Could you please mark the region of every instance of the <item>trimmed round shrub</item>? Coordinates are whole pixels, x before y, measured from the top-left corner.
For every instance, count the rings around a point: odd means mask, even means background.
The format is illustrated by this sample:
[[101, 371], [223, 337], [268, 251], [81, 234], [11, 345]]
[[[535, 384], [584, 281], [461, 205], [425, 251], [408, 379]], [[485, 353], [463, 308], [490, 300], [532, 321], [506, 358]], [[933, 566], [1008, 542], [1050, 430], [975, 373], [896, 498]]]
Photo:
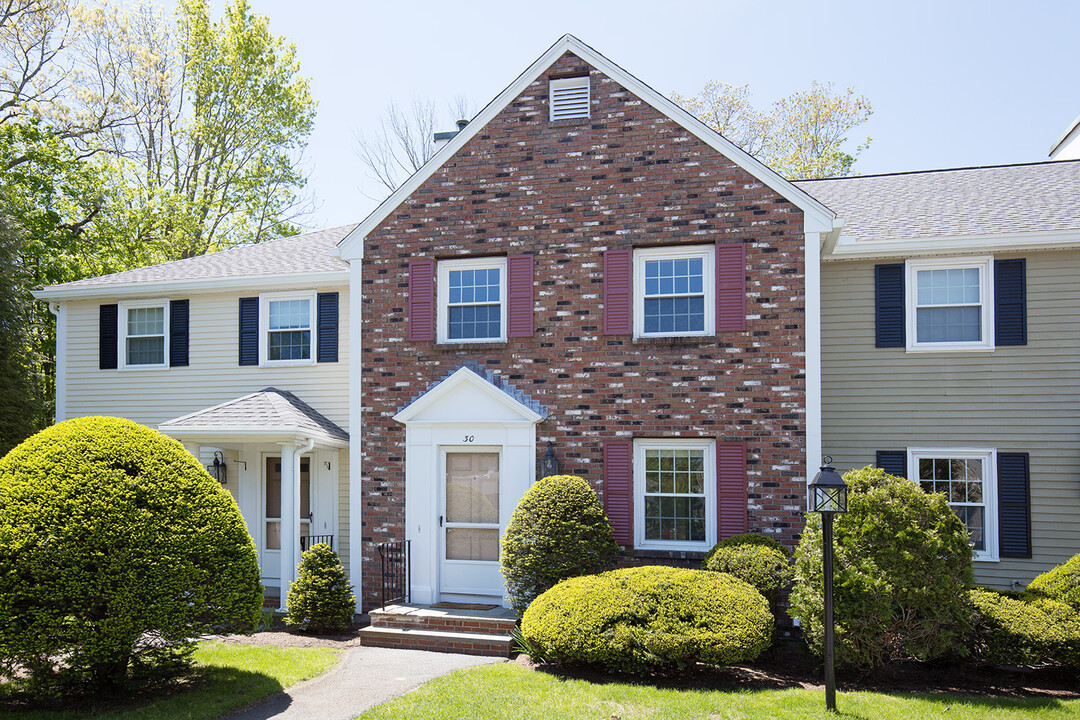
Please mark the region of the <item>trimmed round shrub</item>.
[[976, 657], [991, 664], [1018, 665], [1036, 665], [1051, 664], [1080, 666], [1080, 615], [1071, 606], [1059, 601], [1027, 594], [1017, 597], [991, 590], [979, 588], [968, 593], [974, 610], [972, 654]]
[[619, 552], [612, 528], [596, 493], [585, 480], [576, 476], [558, 475], [542, 478], [526, 492], [512, 515], [501, 544], [500, 562], [511, 605], [521, 613], [538, 596], [561, 581], [570, 578], [609, 570], [615, 567]]
[[[927, 494], [915, 483], [869, 467], [845, 473], [850, 511], [834, 517], [834, 613], [836, 628], [836, 663], [871, 669], [893, 660], [912, 659], [928, 660], [963, 651], [963, 640], [968, 637], [970, 616], [964, 592], [972, 586], [971, 550], [965, 526], [947, 504], [943, 493]], [[800, 620], [807, 642], [818, 656], [824, 653], [822, 531], [820, 514], [810, 512], [795, 557], [795, 585], [790, 597], [790, 615]]]
[[746, 533], [727, 538], [717, 543], [705, 557], [702, 566], [705, 570], [728, 573], [752, 585], [772, 602], [793, 578], [793, 572], [786, 549], [775, 539], [755, 533]]
[[297, 581], [291, 584], [287, 596], [288, 613], [285, 619], [286, 624], [296, 626], [301, 630], [316, 633], [342, 632], [352, 627], [356, 601], [337, 553], [327, 543], [317, 543], [302, 554]]
[[766, 599], [750, 585], [727, 574], [659, 566], [649, 566], [616, 570], [593, 576], [576, 577], [560, 583], [537, 598], [523, 615], [521, 633], [544, 661], [567, 665], [594, 665], [611, 671], [637, 674], [674, 668], [698, 662], [713, 665], [726, 665], [754, 659], [770, 644], [774, 621]]
[[1036, 577], [1028, 586], [1028, 590], [1070, 605], [1080, 612], [1080, 554], [1077, 554], [1066, 562]]
[[195, 638], [210, 631], [249, 630], [257, 623], [263, 598], [255, 548], [235, 501], [178, 442], [134, 422], [118, 418], [90, 417], [65, 421], [28, 438], [0, 460], [0, 674], [33, 693], [58, 695], [70, 692], [118, 692], [133, 685], [172, 676], [186, 669]]

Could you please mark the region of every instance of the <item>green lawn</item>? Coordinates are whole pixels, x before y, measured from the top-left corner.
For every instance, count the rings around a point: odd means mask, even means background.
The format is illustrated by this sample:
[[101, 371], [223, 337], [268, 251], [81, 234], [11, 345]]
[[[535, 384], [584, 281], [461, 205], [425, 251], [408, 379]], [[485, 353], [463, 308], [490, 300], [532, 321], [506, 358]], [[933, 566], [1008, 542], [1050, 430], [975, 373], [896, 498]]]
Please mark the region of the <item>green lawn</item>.
[[280, 648], [264, 646], [234, 645], [212, 642], [200, 644], [194, 655], [200, 671], [198, 681], [190, 688], [150, 701], [119, 707], [54, 711], [9, 710], [4, 707], [3, 687], [0, 685], [0, 720], [81, 720], [85, 718], [108, 720], [209, 720], [246, 706], [298, 682], [326, 672], [337, 662], [339, 651], [322, 648]]
[[893, 718], [908, 720], [991, 720], [1080, 718], [1080, 700], [1008, 699], [932, 694], [839, 693], [837, 702], [839, 715], [826, 714], [822, 691], [800, 690], [726, 692], [670, 690], [632, 684], [595, 684], [580, 680], [562, 680], [545, 673], [530, 671], [510, 663], [467, 669], [433, 681], [414, 692], [359, 716], [364, 720], [415, 719], [538, 720], [627, 720], [632, 718], [713, 720], [835, 718], [882, 720]]

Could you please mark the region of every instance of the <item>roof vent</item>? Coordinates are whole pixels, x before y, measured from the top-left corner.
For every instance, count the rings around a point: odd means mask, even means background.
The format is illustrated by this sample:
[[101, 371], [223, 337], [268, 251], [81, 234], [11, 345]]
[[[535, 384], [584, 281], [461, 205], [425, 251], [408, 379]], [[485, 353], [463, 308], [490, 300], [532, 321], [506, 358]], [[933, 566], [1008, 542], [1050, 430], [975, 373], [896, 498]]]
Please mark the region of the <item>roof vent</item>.
[[440, 132], [434, 133], [433, 138], [436, 148], [440, 148], [446, 144], [465, 128], [469, 124], [469, 120], [465, 119], [460, 119], [456, 121], [456, 123], [458, 129], [453, 131]]
[[590, 118], [590, 80], [589, 76], [550, 80], [550, 121], [577, 118]]

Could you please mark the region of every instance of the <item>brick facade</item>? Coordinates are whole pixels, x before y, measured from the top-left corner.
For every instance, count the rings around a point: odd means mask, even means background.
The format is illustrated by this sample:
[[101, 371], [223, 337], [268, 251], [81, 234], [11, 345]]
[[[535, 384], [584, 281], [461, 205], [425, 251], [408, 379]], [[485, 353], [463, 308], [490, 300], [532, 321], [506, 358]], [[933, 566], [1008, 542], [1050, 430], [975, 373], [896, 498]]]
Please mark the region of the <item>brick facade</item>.
[[[405, 428], [391, 418], [414, 396], [469, 360], [480, 363], [547, 407], [550, 417], [537, 428], [539, 453], [552, 441], [562, 471], [583, 476], [603, 493], [603, 440], [635, 437], [710, 437], [747, 442], [749, 529], [773, 534], [792, 547], [802, 523], [806, 427], [803, 215], [798, 208], [662, 114], [569, 52], [555, 63], [439, 169], [367, 237], [362, 274], [362, 369], [364, 607], [378, 605], [379, 563], [374, 543], [404, 538]], [[745, 243], [747, 259], [747, 330], [700, 338], [634, 340], [631, 335], [603, 335], [603, 252], [607, 249], [719, 242]], [[442, 345], [408, 340], [408, 262], [415, 258], [447, 259], [521, 253], [535, 254], [535, 334], [498, 343]], [[592, 117], [588, 120], [548, 121], [548, 80], [591, 71]], [[688, 561], [689, 557], [653, 552], [647, 560]], [[642, 559], [628, 550], [628, 563]]]

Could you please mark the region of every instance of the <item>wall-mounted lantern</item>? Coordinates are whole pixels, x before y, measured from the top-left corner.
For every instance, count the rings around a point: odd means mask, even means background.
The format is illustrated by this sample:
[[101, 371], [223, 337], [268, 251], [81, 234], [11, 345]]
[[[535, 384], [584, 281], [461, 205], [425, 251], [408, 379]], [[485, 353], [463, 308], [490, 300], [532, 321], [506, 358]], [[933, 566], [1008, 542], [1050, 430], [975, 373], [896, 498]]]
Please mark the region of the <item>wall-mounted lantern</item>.
[[209, 474], [222, 485], [227, 484], [227, 464], [221, 451], [215, 451], [212, 464], [207, 465], [206, 468]]
[[555, 457], [553, 447], [553, 443], [549, 441], [546, 453], [540, 462], [540, 478], [558, 475], [559, 471], [558, 461]]

